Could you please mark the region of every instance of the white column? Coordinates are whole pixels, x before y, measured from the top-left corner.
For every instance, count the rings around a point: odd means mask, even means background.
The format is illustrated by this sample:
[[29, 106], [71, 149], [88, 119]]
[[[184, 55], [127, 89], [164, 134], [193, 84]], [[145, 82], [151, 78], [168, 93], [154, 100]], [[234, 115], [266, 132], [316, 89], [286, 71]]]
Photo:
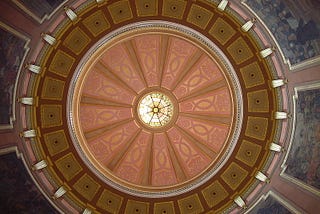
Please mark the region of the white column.
[[65, 8], [64, 6], [64, 9], [66, 13], [66, 14], [71, 21], [75, 21], [77, 19], [77, 15], [73, 10], [66, 6]]
[[248, 21], [241, 27], [242, 31], [247, 32], [251, 29], [256, 21], [255, 17], [254, 19], [253, 17], [252, 19]]
[[48, 34], [42, 33], [41, 35], [44, 40], [49, 44], [53, 46], [56, 42], [56, 39], [52, 36]]
[[272, 80], [272, 83], [271, 84], [273, 88], [281, 87], [282, 86], [287, 83], [287, 79], [275, 79], [277, 80]]
[[19, 98], [18, 101], [23, 104], [26, 105], [33, 105], [34, 104], [34, 100], [33, 97], [21, 97], [23, 98]]
[[19, 135], [22, 137], [27, 138], [31, 138], [36, 136], [36, 130], [27, 130], [23, 132]]
[[270, 180], [266, 175], [259, 171], [258, 171], [255, 176], [255, 178], [263, 182], [269, 183], [270, 181]]
[[221, 0], [221, 1], [218, 6], [218, 10], [223, 11], [224, 11], [228, 3], [228, 0]]
[[56, 199], [62, 196], [67, 192], [62, 185], [58, 190], [54, 193], [53, 198]]
[[41, 70], [41, 67], [37, 65], [31, 64], [27, 64], [25, 68], [32, 72], [36, 74], [39, 74]]
[[241, 197], [242, 196], [237, 196], [234, 200], [235, 203], [240, 207], [246, 209], [247, 207], [244, 201]]
[[269, 48], [267, 48], [261, 51], [260, 52], [261, 57], [264, 58], [265, 58], [273, 53], [273, 51], [277, 50], [273, 47]]
[[282, 151], [282, 147], [279, 145], [275, 143], [271, 143], [269, 148], [271, 151], [280, 152]]
[[274, 116], [276, 120], [277, 119], [280, 120], [287, 119], [288, 115], [287, 112], [277, 112], [279, 111], [275, 112]]
[[44, 168], [47, 167], [47, 162], [44, 160], [42, 160], [32, 166], [32, 169], [35, 170], [39, 170]]
[[87, 208], [81, 213], [84, 214], [91, 214], [93, 212], [88, 208]]

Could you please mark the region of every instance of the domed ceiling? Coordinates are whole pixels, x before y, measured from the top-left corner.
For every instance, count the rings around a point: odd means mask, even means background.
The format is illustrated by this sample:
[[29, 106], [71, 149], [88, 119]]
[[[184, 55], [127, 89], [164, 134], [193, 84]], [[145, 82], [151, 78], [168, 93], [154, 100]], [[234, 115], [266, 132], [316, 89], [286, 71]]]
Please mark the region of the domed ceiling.
[[42, 36], [47, 43], [39, 54], [36, 62], [41, 68], [41, 73], [30, 75], [28, 90], [32, 97], [37, 98], [37, 105], [30, 107], [27, 123], [37, 132], [28, 155], [33, 162], [44, 160], [48, 166], [35, 172], [35, 177], [65, 212], [122, 213], [175, 213], [230, 212], [240, 206], [246, 209], [245, 199], [253, 194], [259, 194], [260, 182], [256, 177], [257, 173], [268, 174], [274, 154], [269, 148], [273, 141], [277, 142], [282, 128], [281, 121], [275, 119], [275, 112], [282, 111], [282, 99], [278, 90], [271, 87], [271, 81], [278, 78], [272, 61], [259, 52], [267, 48], [255, 32], [241, 29], [246, 21], [227, 5], [225, 10], [218, 2], [169, 0], [157, 1], [121, 1], [87, 2], [68, 14], [73, 20], [63, 19], [53, 31]]
[[93, 164], [107, 177], [117, 177], [122, 180], [138, 186], [149, 191], [153, 188], [162, 191], [173, 186], [180, 186], [197, 177], [204, 172], [212, 169], [214, 164], [220, 160], [230, 148], [230, 142], [233, 118], [237, 118], [234, 112], [235, 99], [231, 88], [228, 83], [227, 76], [211, 56], [202, 49], [185, 38], [180, 37], [178, 33], [165, 28], [147, 29], [151, 27], [141, 27], [141, 32], [136, 30], [132, 36], [129, 32], [118, 41], [103, 42], [103, 46], [91, 57], [75, 79], [76, 85], [73, 89], [73, 104], [72, 124], [79, 137], [79, 143]]

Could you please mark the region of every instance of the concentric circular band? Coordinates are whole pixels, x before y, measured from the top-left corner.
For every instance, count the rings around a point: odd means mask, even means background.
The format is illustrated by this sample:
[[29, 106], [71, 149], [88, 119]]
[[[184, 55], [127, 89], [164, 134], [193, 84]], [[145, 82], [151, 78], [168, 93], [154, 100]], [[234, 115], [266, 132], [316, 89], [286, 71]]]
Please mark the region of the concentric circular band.
[[[202, 35], [189, 28], [172, 23], [159, 21], [153, 21], [151, 22], [143, 22], [129, 25], [109, 34], [97, 43], [95, 47], [91, 49], [79, 65], [75, 74], [72, 82], [77, 84], [72, 84], [69, 90], [68, 109], [70, 109], [69, 123], [73, 134], [73, 140], [76, 148], [84, 162], [101, 178], [114, 187], [127, 193], [139, 196], [157, 197], [177, 195], [182, 193], [188, 189], [192, 189], [200, 185], [209, 179], [221, 168], [228, 158], [235, 146], [241, 128], [242, 110], [242, 99], [239, 81], [230, 63], [222, 53], [215, 45]], [[84, 82], [88, 76], [89, 70], [95, 70], [94, 66], [100, 63], [96, 60], [104, 57], [106, 64], [105, 70], [109, 70], [112, 65], [107, 63], [108, 59], [103, 56], [106, 50], [110, 50], [117, 45], [135, 39], [138, 32], [141, 35], [164, 35], [181, 40], [187, 41], [203, 54], [199, 56], [205, 56], [210, 60], [218, 62], [219, 71], [222, 79], [216, 82], [203, 88], [204, 92], [200, 92], [196, 97], [207, 94], [217, 100], [218, 93], [226, 93], [221, 89], [226, 88], [230, 95], [230, 115], [233, 115], [227, 123], [228, 130], [224, 135], [219, 145], [221, 145], [217, 151], [212, 150], [216, 145], [209, 145], [204, 141], [195, 142], [196, 136], [184, 132], [182, 116], [176, 123], [176, 119], [171, 119], [168, 123], [167, 129], [159, 129], [155, 130], [156, 135], [152, 134], [152, 139], [162, 138], [161, 131], [167, 130], [173, 126], [166, 135], [168, 140], [172, 144], [171, 151], [168, 146], [168, 155], [172, 158], [173, 152], [177, 153], [177, 148], [175, 148], [175, 132], [184, 133], [182, 136], [192, 142], [196, 143], [198, 150], [206, 151], [204, 157], [209, 157], [212, 161], [207, 160], [207, 164], [203, 165], [201, 173], [197, 171], [196, 176], [188, 173], [188, 169], [184, 165], [179, 166], [184, 172], [182, 177], [175, 172], [176, 180], [169, 183], [163, 183], [152, 180], [152, 174], [149, 183], [145, 184], [142, 178], [137, 180], [127, 177], [128, 173], [128, 168], [121, 168], [119, 161], [112, 161], [97, 157], [98, 151], [89, 146], [96, 142], [95, 132], [88, 129], [83, 131], [81, 123], [81, 110], [84, 107], [78, 104], [85, 100], [79, 95], [88, 88]], [[180, 97], [178, 90], [170, 92], [171, 88], [163, 82], [164, 86], [160, 90], [166, 90], [170, 93], [174, 93], [172, 101], [178, 99], [179, 104], [173, 104], [180, 107], [174, 109], [171, 116], [183, 115], [189, 117], [188, 109], [192, 100], [189, 96], [196, 96], [191, 93], [187, 96]], [[152, 86], [146, 89], [149, 93], [142, 93], [143, 87], [132, 93], [135, 98], [135, 93], [147, 95], [158, 86]], [[199, 101], [199, 117], [202, 121], [206, 115], [201, 112], [201, 108], [206, 105], [204, 101]], [[137, 100], [141, 101], [145, 96], [139, 95], [140, 99], [134, 98], [128, 101], [128, 105], [136, 105], [139, 109], [139, 104], [134, 104]], [[152, 127], [148, 126], [142, 125], [142, 130], [146, 127], [146, 133], [153, 132]], [[141, 128], [137, 128], [135, 138], [139, 138], [144, 131], [141, 132]], [[224, 107], [220, 109], [212, 110], [211, 114], [215, 114], [222, 110], [222, 112]], [[139, 116], [134, 121], [141, 124], [141, 116]], [[112, 158], [115, 160], [122, 160], [125, 156]], [[132, 110], [132, 116], [136, 115], [136, 110]], [[178, 153], [178, 159], [182, 162], [182, 158]], [[226, 102], [229, 98], [221, 96]], [[131, 147], [126, 147], [126, 151], [129, 152]], [[86, 106], [91, 102], [84, 101]], [[126, 169], [124, 174], [122, 174], [122, 169]], [[126, 123], [130, 124], [130, 118]], [[154, 145], [155, 141], [149, 145]], [[209, 152], [206, 148], [211, 148]], [[174, 88], [178, 88], [177, 84]], [[179, 112], [176, 111], [180, 108]]]

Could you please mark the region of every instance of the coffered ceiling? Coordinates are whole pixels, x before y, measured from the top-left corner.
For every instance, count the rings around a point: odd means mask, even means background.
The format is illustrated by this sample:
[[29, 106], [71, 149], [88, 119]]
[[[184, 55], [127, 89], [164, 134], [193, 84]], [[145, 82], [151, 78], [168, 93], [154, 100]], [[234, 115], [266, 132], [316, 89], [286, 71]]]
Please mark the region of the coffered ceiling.
[[[52, 186], [53, 192], [62, 187], [67, 192], [61, 197], [78, 211], [88, 209], [96, 213], [181, 213], [220, 212], [233, 209], [236, 205], [234, 201], [238, 196], [245, 197], [259, 184], [255, 176], [258, 171], [265, 172], [273, 155], [269, 148], [282, 124], [274, 118], [275, 111], [281, 111], [281, 100], [271, 85], [271, 80], [276, 78], [271, 61], [265, 59], [259, 53], [263, 48], [256, 34], [240, 30], [244, 22], [233, 10], [219, 11], [215, 2], [201, 1], [122, 1], [89, 2], [76, 11], [77, 17], [74, 21], [68, 20], [62, 22], [56, 30], [46, 33], [55, 39], [54, 43], [46, 45], [36, 61], [42, 69], [40, 74], [30, 76], [29, 94], [38, 100], [38, 104], [30, 108], [29, 127], [38, 131], [32, 147], [33, 154], [37, 160], [45, 160], [49, 165], [41, 170]], [[148, 93], [160, 93], [161, 99], [166, 95], [173, 107], [168, 124], [155, 127], [142, 121], [139, 112], [141, 99]], [[152, 101], [153, 116], [160, 118], [158, 111], [163, 111], [156, 102]]]

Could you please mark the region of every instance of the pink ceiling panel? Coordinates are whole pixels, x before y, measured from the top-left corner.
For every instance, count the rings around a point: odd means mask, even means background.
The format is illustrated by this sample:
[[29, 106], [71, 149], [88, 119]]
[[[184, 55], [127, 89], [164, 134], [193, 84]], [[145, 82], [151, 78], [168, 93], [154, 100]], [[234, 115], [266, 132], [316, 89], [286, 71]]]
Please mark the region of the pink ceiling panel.
[[100, 60], [108, 67], [108, 69], [117, 76], [128, 85], [132, 89], [137, 92], [141, 91], [145, 86], [142, 79], [137, 70], [137, 65], [134, 65], [131, 58], [128, 53], [127, 47], [123, 43], [116, 45], [110, 49], [102, 55]]
[[96, 105], [90, 105], [82, 104], [80, 107], [80, 122], [84, 131], [94, 130], [95, 129], [100, 128], [107, 125], [115, 123], [115, 122], [130, 118], [132, 117], [131, 110], [131, 108], [125, 108], [108, 106]]
[[168, 136], [169, 134], [170, 141], [178, 157], [179, 162], [182, 167], [188, 178], [192, 178], [200, 173], [211, 163], [211, 159], [207, 156], [198, 148], [194, 142], [192, 142], [183, 136], [176, 128], [173, 128], [168, 131]]
[[150, 148], [151, 138], [151, 134], [143, 131], [137, 136], [128, 149], [125, 154], [121, 161], [114, 171], [115, 174], [120, 178], [133, 183], [136, 184], [141, 184], [142, 180], [143, 173], [146, 166], [146, 161], [150, 161], [147, 157], [147, 150], [149, 146]]
[[118, 84], [105, 76], [94, 68], [93, 67], [93, 71], [91, 71], [87, 77], [84, 85], [82, 91], [83, 95], [89, 95], [93, 97], [97, 97], [99, 99], [104, 99], [118, 101], [122, 103], [130, 104], [133, 102], [134, 96], [134, 95], [126, 90]]
[[179, 99], [193, 92], [195, 92], [200, 89], [202, 89], [210, 85], [211, 85], [220, 80], [222, 80], [223, 76], [217, 64], [210, 58], [206, 55], [204, 55], [198, 63], [192, 68], [174, 91], [174, 93], [177, 97]]
[[205, 114], [216, 115], [216, 114], [221, 115], [230, 115], [232, 112], [232, 106], [230, 94], [229, 90], [225, 87], [197, 97], [194, 97], [180, 103], [179, 102], [180, 112], [183, 112], [195, 114], [201, 114], [201, 113]]
[[230, 126], [225, 124], [217, 124], [216, 122], [208, 120], [206, 121], [187, 117], [179, 116], [177, 123], [178, 126], [186, 131], [191, 135], [212, 149], [214, 152], [219, 153], [223, 147], [227, 139]]
[[163, 186], [176, 184], [178, 182], [176, 177], [175, 170], [172, 164], [172, 162], [168, 148], [168, 144], [167, 139], [164, 133], [159, 133], [154, 135], [153, 146], [153, 157], [152, 178], [152, 186]]
[[163, 86], [169, 89], [171, 89], [172, 84], [174, 83], [176, 79], [183, 70], [186, 64], [197, 50], [197, 48], [189, 42], [187, 42], [182, 39], [178, 38], [170, 37], [169, 42], [170, 40], [170, 45], [167, 52], [168, 54], [166, 59], [165, 68], [163, 72], [162, 83]]
[[87, 144], [91, 153], [99, 163], [107, 168], [107, 166], [109, 163], [114, 157], [120, 151], [125, 147], [127, 142], [131, 139], [138, 130], [138, 128], [134, 122], [130, 122], [121, 126], [119, 126], [111, 130], [106, 132], [101, 136], [95, 139], [87, 141]]
[[149, 87], [156, 86], [158, 86], [160, 81], [160, 73], [159, 69], [160, 59], [159, 60], [160, 54], [161, 36], [159, 35], [143, 35], [138, 37], [134, 38], [134, 40], [136, 48], [136, 53], [138, 57], [140, 63], [146, 80]]

